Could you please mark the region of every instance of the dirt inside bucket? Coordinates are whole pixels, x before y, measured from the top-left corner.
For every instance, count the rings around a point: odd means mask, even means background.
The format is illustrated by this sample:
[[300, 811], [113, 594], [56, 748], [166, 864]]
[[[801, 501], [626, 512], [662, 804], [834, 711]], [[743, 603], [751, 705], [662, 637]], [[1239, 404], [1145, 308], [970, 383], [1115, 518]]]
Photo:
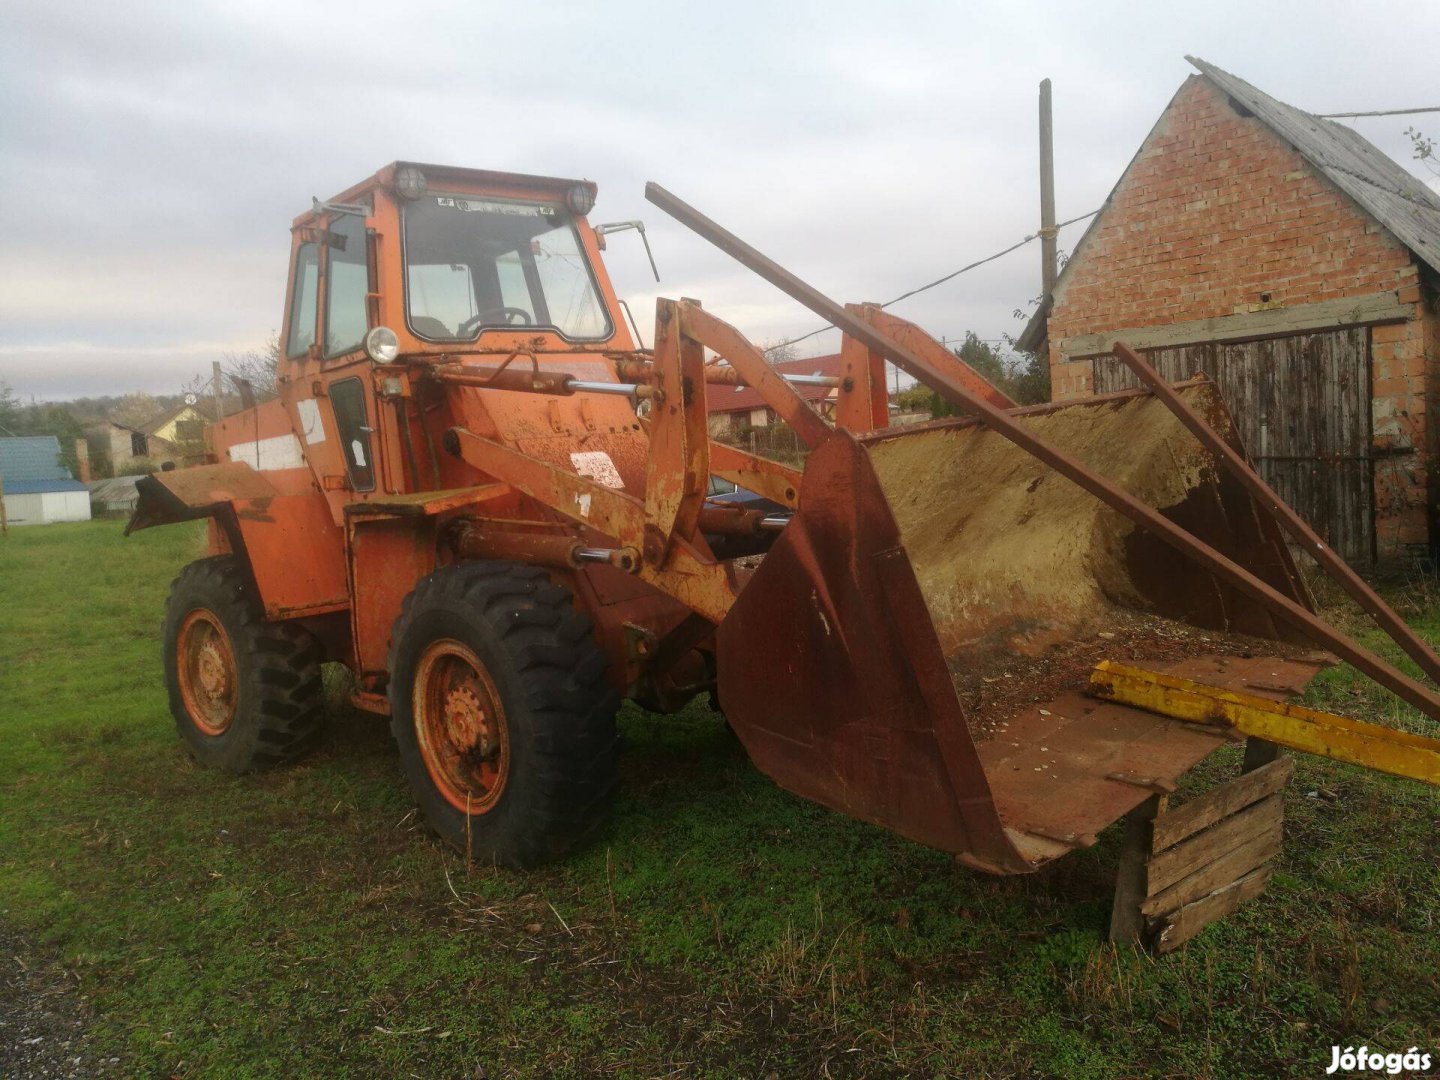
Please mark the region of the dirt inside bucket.
[[946, 660], [973, 739], [978, 743], [993, 738], [1007, 720], [1031, 705], [1052, 700], [1066, 691], [1083, 691], [1094, 666], [1103, 660], [1161, 663], [1208, 655], [1244, 657], [1269, 656], [1301, 658], [1314, 655], [1314, 650], [1247, 636], [1199, 629], [1183, 623], [1122, 608], [1109, 611], [1103, 626], [1090, 635], [1056, 643], [1040, 653], [1028, 655], [1001, 648], [967, 650]]
[[[1133, 523], [996, 432], [968, 425], [910, 431], [869, 445], [870, 460], [890, 506], [943, 649], [948, 655], [996, 635], [1066, 639], [1110, 605], [1143, 611], [1153, 606], [1132, 573], [1127, 546]], [[1025, 426], [1146, 504], [1162, 510], [1179, 505], [1214, 477], [1213, 461], [1202, 446], [1160, 402], [1144, 397], [1108, 402], [1078, 402], [1046, 413], [1022, 417]], [[1186, 393], [1199, 402], [1206, 388], [1196, 387]]]

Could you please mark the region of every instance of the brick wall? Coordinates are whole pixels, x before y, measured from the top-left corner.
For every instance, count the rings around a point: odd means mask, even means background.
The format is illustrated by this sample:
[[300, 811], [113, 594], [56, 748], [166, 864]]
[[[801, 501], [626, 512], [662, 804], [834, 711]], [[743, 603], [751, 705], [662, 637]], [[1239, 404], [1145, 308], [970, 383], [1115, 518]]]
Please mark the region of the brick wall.
[[1377, 552], [1385, 559], [1401, 554], [1407, 545], [1424, 544], [1430, 539], [1430, 514], [1428, 510], [1429, 437], [1425, 426], [1427, 387], [1436, 363], [1432, 317], [1426, 319], [1418, 284], [1401, 289], [1401, 299], [1414, 300], [1416, 316], [1407, 322], [1373, 327], [1371, 334], [1372, 385], [1372, 436], [1377, 455], [1375, 470], [1375, 520]]
[[1424, 447], [1426, 460], [1427, 520], [1431, 542], [1440, 542], [1440, 429], [1440, 425], [1425, 423], [1425, 407], [1430, 398], [1440, 401], [1440, 299], [1434, 287], [1436, 283], [1432, 275], [1430, 282], [1432, 287], [1424, 290], [1420, 306], [1422, 327], [1422, 361], [1427, 392], [1415, 404], [1415, 410], [1412, 414], [1412, 424], [1423, 433], [1416, 435], [1417, 445]]
[[1065, 355], [1062, 342], [1072, 336], [1176, 323], [1386, 292], [1415, 307], [1411, 321], [1373, 328], [1373, 427], [1376, 449], [1387, 452], [1376, 467], [1376, 527], [1378, 552], [1386, 558], [1428, 538], [1425, 411], [1426, 381], [1440, 388], [1440, 332], [1420, 302], [1420, 272], [1410, 253], [1258, 120], [1239, 115], [1221, 92], [1201, 76], [1192, 76], [1182, 87], [1132, 163], [1056, 291], [1048, 329], [1054, 400], [1082, 397], [1092, 392], [1091, 361]]

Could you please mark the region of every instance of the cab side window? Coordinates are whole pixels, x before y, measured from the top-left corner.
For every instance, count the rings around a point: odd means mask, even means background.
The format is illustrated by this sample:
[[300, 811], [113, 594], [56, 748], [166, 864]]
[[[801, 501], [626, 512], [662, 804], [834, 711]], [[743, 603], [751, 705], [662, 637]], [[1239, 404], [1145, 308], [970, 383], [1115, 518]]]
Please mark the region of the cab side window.
[[343, 215], [329, 226], [327, 242], [328, 260], [326, 286], [325, 357], [333, 357], [357, 348], [362, 344], [367, 328], [366, 298], [369, 287], [365, 221], [356, 215]]
[[348, 378], [331, 383], [329, 393], [340, 442], [352, 488], [356, 491], [369, 491], [375, 488], [374, 469], [371, 455], [372, 443], [372, 429], [368, 424], [364, 388], [359, 378]]
[[317, 246], [312, 243], [305, 243], [297, 250], [292, 280], [292, 290], [286, 353], [287, 358], [302, 358], [315, 342], [318, 289], [319, 255]]

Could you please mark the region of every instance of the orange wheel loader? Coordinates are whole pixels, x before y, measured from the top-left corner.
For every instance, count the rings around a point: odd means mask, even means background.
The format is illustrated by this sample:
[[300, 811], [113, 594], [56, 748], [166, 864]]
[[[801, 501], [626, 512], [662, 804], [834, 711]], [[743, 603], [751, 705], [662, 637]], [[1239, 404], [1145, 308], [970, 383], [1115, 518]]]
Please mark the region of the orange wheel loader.
[[[1151, 661], [1205, 684], [1283, 695], [1305, 683], [1318, 661], [1295, 644], [1319, 645], [1346, 658], [1434, 717], [1435, 693], [1388, 667], [1316, 619], [1268, 498], [1250, 484], [1232, 421], [1208, 380], [1066, 404], [1019, 408], [920, 329], [872, 305], [837, 305], [654, 184], [649, 199], [843, 330], [839, 375], [816, 377], [826, 397], [804, 396], [739, 332], [696, 301], [658, 300], [651, 345], [643, 345], [600, 260], [606, 228], [587, 223], [597, 188], [580, 181], [398, 162], [295, 219], [275, 398], [222, 418], [207, 431], [208, 463], [145, 478], [130, 529], [205, 518], [211, 555], [183, 569], [166, 603], [164, 661], [172, 713], [196, 760], [237, 773], [290, 760], [311, 745], [322, 722], [321, 663], [339, 660], [355, 674], [354, 704], [389, 717], [402, 768], [427, 821], [442, 838], [482, 859], [522, 867], [561, 855], [601, 826], [617, 779], [616, 708], [624, 695], [663, 711], [712, 689], [752, 760], [781, 786], [997, 873], [1028, 872], [1092, 839], [1234, 735], [1213, 723], [1085, 693], [1084, 677], [1097, 660]], [[809, 450], [802, 469], [711, 440], [706, 396], [751, 386]], [[886, 359], [955, 403], [963, 416], [897, 430], [888, 427]], [[748, 510], [708, 500], [712, 475], [756, 492], [782, 510]]]

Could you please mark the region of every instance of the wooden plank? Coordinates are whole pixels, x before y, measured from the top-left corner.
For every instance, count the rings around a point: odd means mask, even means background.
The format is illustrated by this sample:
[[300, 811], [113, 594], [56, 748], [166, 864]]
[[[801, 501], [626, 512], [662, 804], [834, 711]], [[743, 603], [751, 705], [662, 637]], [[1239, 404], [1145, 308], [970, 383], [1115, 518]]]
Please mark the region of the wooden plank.
[[1247, 737], [1245, 744], [1242, 771], [1246, 773], [1254, 772], [1266, 765], [1279, 759], [1280, 748], [1277, 744], [1253, 737]]
[[1152, 851], [1160, 852], [1206, 828], [1281, 790], [1293, 772], [1293, 762], [1288, 758], [1282, 758], [1214, 788], [1158, 817], [1153, 824]]
[[1227, 854], [1235, 848], [1277, 828], [1283, 820], [1283, 797], [1272, 795], [1150, 859], [1146, 869], [1146, 894], [1152, 896], [1206, 865]]
[[1233, 912], [1243, 903], [1261, 894], [1273, 872], [1273, 867], [1266, 865], [1225, 887], [1199, 900], [1185, 906], [1160, 921], [1153, 938], [1155, 951], [1160, 954], [1168, 953], [1190, 939], [1211, 923]]
[[1273, 859], [1279, 854], [1282, 846], [1282, 828], [1277, 827], [1232, 850], [1227, 854], [1141, 902], [1140, 911], [1147, 916], [1157, 916], [1172, 912], [1225, 886]]
[[1145, 922], [1139, 906], [1146, 895], [1145, 884], [1151, 822], [1164, 814], [1166, 796], [1154, 795], [1130, 812], [1125, 819], [1125, 831], [1117, 874], [1110, 926], [1109, 941], [1117, 943], [1142, 944]]
[[1372, 294], [1156, 326], [1124, 329], [1061, 339], [1058, 349], [1068, 361], [1110, 353], [1116, 341], [1122, 341], [1136, 349], [1169, 348], [1215, 342], [1226, 342], [1407, 320], [1414, 312], [1413, 305], [1398, 302], [1394, 291]]

